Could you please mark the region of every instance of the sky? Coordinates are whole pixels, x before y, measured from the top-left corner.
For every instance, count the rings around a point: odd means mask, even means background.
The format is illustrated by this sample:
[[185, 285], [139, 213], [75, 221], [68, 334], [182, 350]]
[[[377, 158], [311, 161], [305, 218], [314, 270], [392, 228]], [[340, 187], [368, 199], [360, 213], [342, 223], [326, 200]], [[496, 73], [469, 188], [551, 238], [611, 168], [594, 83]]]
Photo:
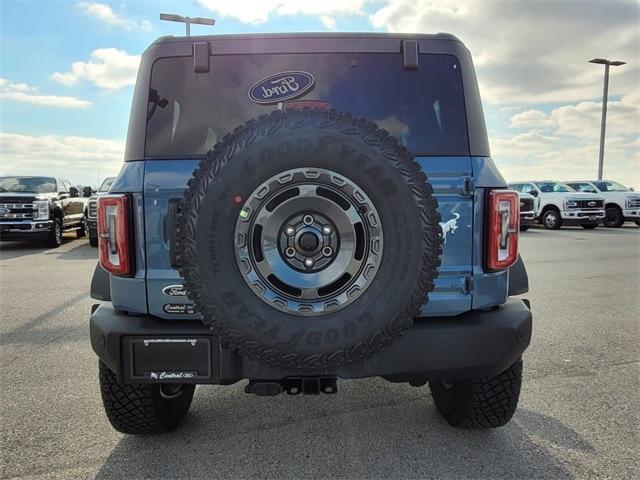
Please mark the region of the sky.
[[153, 40], [164, 35], [184, 35], [183, 24], [159, 21], [159, 12], [216, 18], [216, 26], [192, 26], [192, 35], [241, 33], [334, 31], [351, 32], [453, 33], [465, 43], [474, 58], [487, 123], [492, 157], [507, 180], [596, 178], [597, 171], [604, 67], [587, 62], [596, 57], [627, 61], [626, 65], [611, 68], [604, 170], [604, 177], [640, 188], [640, 0], [439, 0], [435, 1], [413, 0], [186, 0], [178, 2], [143, 0], [116, 1], [0, 0], [0, 174], [56, 175], [70, 179], [73, 184], [98, 185], [102, 178], [117, 173], [122, 161], [133, 88], [140, 55]]

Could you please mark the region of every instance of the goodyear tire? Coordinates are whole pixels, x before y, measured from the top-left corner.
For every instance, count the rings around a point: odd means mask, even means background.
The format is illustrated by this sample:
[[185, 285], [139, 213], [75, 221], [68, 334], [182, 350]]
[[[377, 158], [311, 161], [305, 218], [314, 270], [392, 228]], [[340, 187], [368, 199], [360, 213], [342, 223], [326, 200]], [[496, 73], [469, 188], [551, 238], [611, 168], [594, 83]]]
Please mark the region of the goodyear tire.
[[520, 359], [505, 371], [493, 377], [483, 377], [467, 380], [461, 380], [449, 382], [443, 381], [430, 381], [429, 385], [436, 407], [450, 425], [457, 428], [480, 429], [496, 428], [505, 425], [512, 417], [517, 407], [521, 388], [523, 363]]
[[178, 220], [177, 261], [189, 296], [205, 322], [221, 339], [241, 354], [266, 365], [309, 371], [329, 368], [366, 359], [394, 341], [409, 327], [432, 289], [441, 251], [441, 230], [433, 190], [413, 157], [397, 140], [371, 122], [336, 111], [306, 110], [285, 112], [276, 111], [238, 127], [211, 150], [190, 179]]
[[174, 430], [182, 421], [187, 414], [194, 395], [195, 385], [191, 384], [160, 384], [124, 385], [118, 382], [114, 373], [103, 363], [99, 361], [99, 379], [102, 399], [105, 412], [111, 425], [120, 432], [127, 434], [149, 434], [162, 433]]

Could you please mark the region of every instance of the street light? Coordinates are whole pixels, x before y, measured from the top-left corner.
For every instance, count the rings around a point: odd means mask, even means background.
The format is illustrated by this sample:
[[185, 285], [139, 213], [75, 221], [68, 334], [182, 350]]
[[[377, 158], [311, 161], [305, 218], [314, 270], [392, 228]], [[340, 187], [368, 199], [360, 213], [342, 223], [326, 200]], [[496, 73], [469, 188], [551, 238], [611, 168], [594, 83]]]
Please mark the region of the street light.
[[605, 138], [606, 120], [608, 96], [608, 92], [609, 72], [610, 66], [620, 66], [625, 64], [627, 62], [619, 61], [612, 61], [605, 59], [597, 58], [589, 61], [589, 63], [601, 64], [605, 65], [602, 112], [601, 121], [600, 149], [599, 152], [598, 180], [602, 180], [603, 172], [604, 146]]
[[186, 16], [182, 16], [174, 14], [170, 14], [160, 13], [160, 20], [179, 22], [186, 24], [186, 36], [189, 37], [190, 35], [190, 25], [193, 24], [209, 25], [212, 26], [215, 24], [215, 20], [206, 18], [198, 17], [193, 18]]

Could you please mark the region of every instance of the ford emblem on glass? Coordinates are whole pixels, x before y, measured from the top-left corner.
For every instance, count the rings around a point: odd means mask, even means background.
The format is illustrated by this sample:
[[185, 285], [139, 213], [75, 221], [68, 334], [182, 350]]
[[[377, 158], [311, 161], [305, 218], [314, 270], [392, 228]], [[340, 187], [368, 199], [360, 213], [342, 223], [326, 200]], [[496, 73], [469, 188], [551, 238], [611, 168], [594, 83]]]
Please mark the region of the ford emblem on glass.
[[301, 71], [288, 71], [274, 74], [256, 82], [249, 90], [249, 98], [256, 103], [265, 105], [274, 104], [302, 96], [313, 88], [315, 81], [313, 76], [309, 73]]

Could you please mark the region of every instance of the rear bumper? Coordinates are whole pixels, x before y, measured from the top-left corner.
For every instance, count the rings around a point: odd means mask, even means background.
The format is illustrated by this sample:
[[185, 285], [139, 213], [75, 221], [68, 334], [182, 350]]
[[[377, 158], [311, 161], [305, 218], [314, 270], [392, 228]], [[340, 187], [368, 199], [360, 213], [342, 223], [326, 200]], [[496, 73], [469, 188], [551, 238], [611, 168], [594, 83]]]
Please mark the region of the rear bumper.
[[418, 381], [437, 378], [450, 379], [497, 375], [520, 358], [530, 342], [532, 330], [532, 314], [524, 300], [510, 299], [505, 305], [490, 311], [471, 311], [457, 317], [450, 317], [417, 319], [414, 326], [389, 347], [381, 351], [378, 355], [363, 362], [346, 365], [333, 370], [313, 371], [290, 371], [261, 365], [224, 347], [210, 330], [199, 321], [183, 320], [164, 320], [149, 316], [131, 316], [117, 312], [108, 303], [97, 306], [90, 317], [90, 333], [92, 348], [98, 356], [117, 376], [122, 383], [145, 383], [159, 380], [207, 384], [231, 384], [244, 378], [255, 380], [278, 380], [288, 377], [313, 376], [332, 376], [346, 378], [383, 377], [393, 381]]
[[3, 239], [18, 238], [29, 238], [35, 236], [41, 236], [38, 234], [46, 234], [51, 230], [52, 222], [51, 220], [44, 220], [40, 221], [31, 221], [9, 222], [0, 222], [0, 236]]

